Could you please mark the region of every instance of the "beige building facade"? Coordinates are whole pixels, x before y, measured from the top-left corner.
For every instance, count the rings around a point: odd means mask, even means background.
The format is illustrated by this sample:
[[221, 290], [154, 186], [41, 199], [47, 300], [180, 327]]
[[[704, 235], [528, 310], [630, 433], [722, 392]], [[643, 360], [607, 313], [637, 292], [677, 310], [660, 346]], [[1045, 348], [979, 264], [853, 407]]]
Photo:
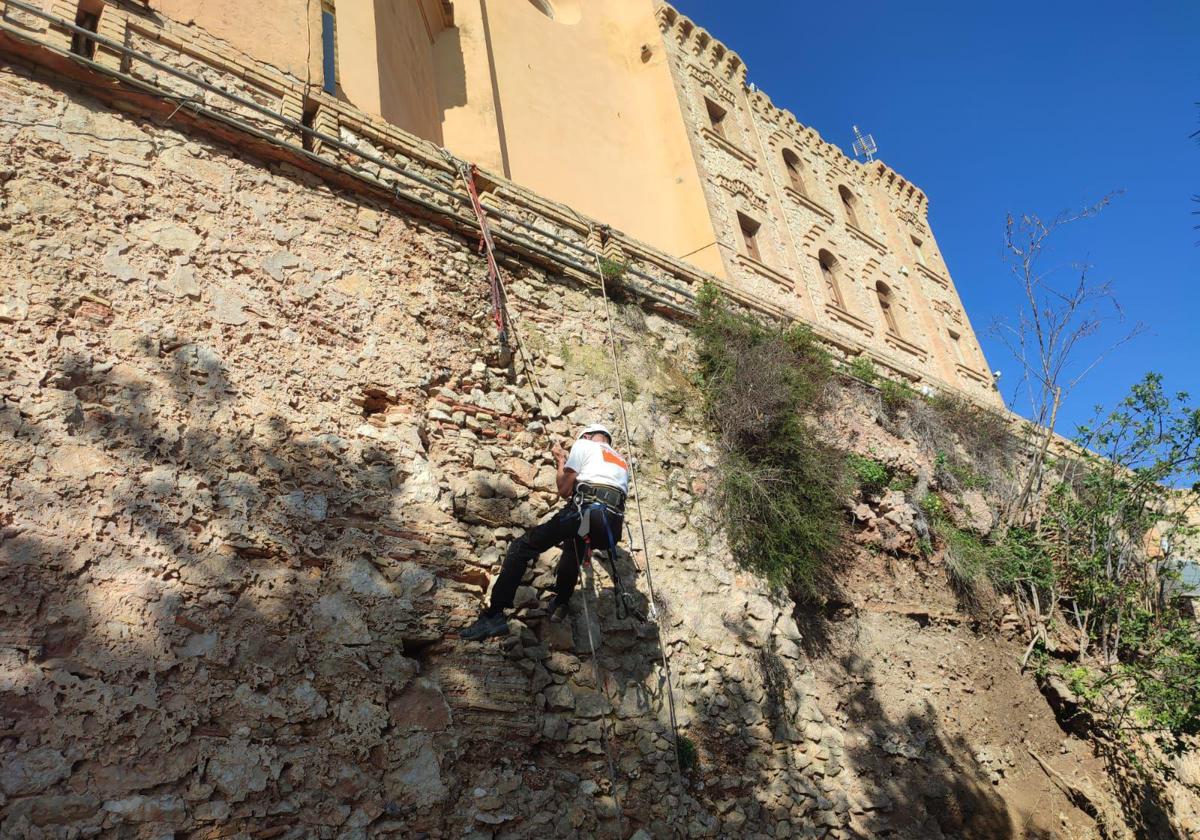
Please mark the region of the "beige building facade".
[[[857, 162], [746, 83], [746, 67], [737, 54], [669, 5], [651, 0], [263, 0], [149, 0], [150, 14], [216, 39], [234, 53], [269, 66], [313, 91], [313, 102], [327, 95], [475, 163], [483, 170], [579, 212], [807, 323], [849, 356], [866, 353], [889, 373], [909, 381], [947, 386], [990, 404], [1001, 404], [987, 363], [929, 225], [926, 194], [882, 162]], [[52, 0], [56, 12], [95, 15], [103, 32], [103, 0]], [[112, 2], [110, 8], [132, 10], [132, 4]]]

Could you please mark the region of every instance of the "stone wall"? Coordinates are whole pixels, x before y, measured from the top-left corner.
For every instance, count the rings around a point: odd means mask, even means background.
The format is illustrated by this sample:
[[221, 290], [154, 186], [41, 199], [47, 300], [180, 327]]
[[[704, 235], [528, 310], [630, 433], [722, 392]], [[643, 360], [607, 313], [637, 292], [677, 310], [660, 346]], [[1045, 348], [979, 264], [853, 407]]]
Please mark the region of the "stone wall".
[[[565, 837], [618, 836], [853, 837], [1016, 836], [1018, 824], [1085, 829], [1090, 822], [1029, 764], [1019, 737], [1051, 754], [1062, 736], [1028, 680], [1003, 676], [1017, 645], [976, 635], [928, 561], [912, 559], [914, 509], [902, 498], [866, 499], [856, 513], [866, 550], [847, 553], [845, 601], [813, 614], [777, 600], [731, 564], [704, 499], [717, 453], [687, 406], [691, 341], [684, 326], [626, 304], [616, 314], [661, 623], [652, 622], [640, 533], [617, 560], [634, 611], [619, 618], [608, 574], [598, 566], [588, 628], [579, 594], [566, 624], [548, 624], [538, 606], [550, 577], [546, 560], [529, 574], [508, 637], [481, 645], [455, 636], [478, 610], [507, 541], [554, 506], [548, 445], [591, 419], [616, 420], [600, 298], [580, 282], [507, 259], [511, 310], [533, 367], [497, 368], [485, 273], [473, 243], [280, 163], [268, 164], [8, 69], [0, 70], [0, 463], [4, 464], [0, 523], [0, 835], [16, 837]], [[894, 448], [894, 462], [916, 469], [918, 457], [880, 429], [868, 405], [850, 399], [830, 428], [851, 449]], [[662, 654], [671, 656], [682, 730], [697, 746], [699, 766], [678, 778], [665, 713]], [[932, 657], [962, 670], [926, 680]], [[1019, 736], [1007, 722], [1015, 701], [1024, 716]], [[957, 704], [978, 691], [968, 715]]]
[[[925, 193], [879, 161], [859, 163], [775, 104], [764, 92], [746, 84], [747, 68], [739, 56], [701, 27], [665, 3], [657, 14], [718, 239], [712, 247], [719, 250], [728, 276], [736, 286], [780, 306], [793, 317], [816, 324], [902, 378], [912, 378], [914, 370], [993, 405], [1001, 404], [988, 366], [929, 225]], [[757, 223], [757, 259], [749, 254], [739, 224], [739, 214]], [[880, 282], [889, 289], [895, 331], [885, 322], [875, 291]], [[817, 262], [822, 251], [833, 256], [836, 291], [832, 294]], [[718, 132], [713, 130], [709, 102], [725, 113]], [[847, 213], [838, 190], [852, 194], [853, 218]], [[789, 172], [783, 155], [794, 156], [794, 172]]]

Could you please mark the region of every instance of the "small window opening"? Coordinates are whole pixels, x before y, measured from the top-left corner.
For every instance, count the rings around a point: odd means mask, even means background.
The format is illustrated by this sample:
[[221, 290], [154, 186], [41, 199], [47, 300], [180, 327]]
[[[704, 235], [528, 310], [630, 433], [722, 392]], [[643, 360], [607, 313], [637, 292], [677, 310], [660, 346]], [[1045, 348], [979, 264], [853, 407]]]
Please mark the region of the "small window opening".
[[880, 308], [886, 324], [887, 331], [894, 336], [899, 337], [900, 333], [898, 328], [892, 301], [891, 291], [886, 284], [880, 282], [876, 284], [876, 292], [878, 299]]
[[827, 251], [823, 250], [818, 253], [818, 260], [827, 295], [831, 303], [841, 309], [845, 309], [843, 300], [837, 278], [838, 264], [835, 258]]
[[948, 330], [948, 334], [953, 350], [956, 359], [959, 364], [965, 364], [965, 360], [962, 348], [960, 334], [952, 330]]
[[335, 6], [332, 0], [322, 0], [321, 9], [321, 27], [323, 90], [327, 93], [337, 96], [338, 91], [338, 72], [336, 26]]
[[738, 212], [738, 221], [746, 252], [747, 255], [758, 262], [762, 262], [757, 237], [761, 224]]
[[[317, 103], [306, 98], [303, 110], [301, 123], [306, 129], [314, 129], [318, 107]], [[307, 132], [302, 132], [302, 147], [307, 151], [312, 151], [314, 147], [314, 139], [313, 135]]]
[[[93, 33], [97, 33], [100, 19], [103, 9], [103, 3], [98, 0], [85, 0], [79, 3], [75, 20], [75, 25], [83, 28]], [[75, 54], [90, 59], [94, 59], [96, 50], [96, 41], [80, 32], [73, 32], [70, 51]]]
[[847, 222], [855, 227], [861, 227], [857, 215], [855, 198], [849, 189], [843, 185], [838, 187], [838, 191], [846, 214]]
[[916, 258], [918, 263], [923, 266], [927, 265], [922, 247], [922, 240], [915, 236], [910, 236], [915, 252]]
[[789, 149], [784, 149], [782, 155], [790, 186], [798, 193], [802, 195], [807, 195], [807, 193], [801, 172], [801, 162], [798, 156], [794, 152]]
[[717, 134], [723, 138], [728, 139], [725, 127], [725, 121], [727, 114], [726, 110], [705, 97], [705, 105], [712, 130]]

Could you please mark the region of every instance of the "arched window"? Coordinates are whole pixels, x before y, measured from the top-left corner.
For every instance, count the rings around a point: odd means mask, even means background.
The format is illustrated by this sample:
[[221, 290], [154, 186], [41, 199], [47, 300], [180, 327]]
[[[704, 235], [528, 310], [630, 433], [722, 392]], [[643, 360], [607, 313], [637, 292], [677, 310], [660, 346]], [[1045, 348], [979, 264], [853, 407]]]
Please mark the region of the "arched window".
[[821, 250], [818, 255], [818, 260], [823, 281], [825, 285], [826, 293], [830, 303], [844, 311], [845, 307], [838, 280], [839, 264], [832, 254], [826, 250]]
[[882, 282], [877, 282], [875, 289], [879, 303], [880, 308], [889, 334], [899, 337], [900, 333], [898, 328], [894, 310], [891, 291], [889, 287]]
[[791, 149], [783, 149], [782, 156], [790, 186], [797, 192], [802, 195], [807, 195], [802, 175], [801, 162], [798, 156]]
[[839, 195], [845, 211], [847, 222], [855, 227], [861, 227], [856, 210], [856, 199], [849, 189], [843, 185], [838, 186]]

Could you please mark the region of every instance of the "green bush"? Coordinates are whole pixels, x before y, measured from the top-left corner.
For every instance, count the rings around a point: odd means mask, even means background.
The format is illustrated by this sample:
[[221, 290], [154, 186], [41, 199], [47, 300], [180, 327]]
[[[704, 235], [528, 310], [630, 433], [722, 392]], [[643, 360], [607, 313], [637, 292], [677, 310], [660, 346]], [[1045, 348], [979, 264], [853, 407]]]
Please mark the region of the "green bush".
[[887, 379], [882, 379], [879, 384], [880, 395], [884, 410], [889, 417], [893, 417], [901, 410], [909, 406], [921, 396], [916, 391], [906, 384], [897, 382]]
[[601, 257], [599, 262], [601, 272], [606, 282], [617, 282], [624, 278], [627, 268], [627, 264], [605, 257]]
[[947, 514], [946, 508], [942, 498], [933, 493], [927, 493], [920, 501], [920, 507], [925, 513], [928, 519], [935, 522], [942, 520]]
[[987, 545], [975, 535], [960, 529], [943, 520], [938, 526], [938, 532], [946, 542], [945, 564], [952, 582], [960, 593], [974, 596], [982, 585], [990, 581], [994, 567], [992, 547]]
[[860, 355], [852, 359], [847, 367], [849, 374], [855, 378], [869, 385], [873, 385], [878, 381], [879, 377], [870, 358], [866, 356]]
[[971, 465], [943, 451], [937, 451], [934, 463], [937, 477], [940, 483], [962, 490], [969, 489], [986, 489], [990, 483], [987, 478]]
[[852, 453], [847, 458], [847, 462], [852, 474], [857, 480], [859, 488], [866, 494], [876, 493], [887, 487], [892, 479], [892, 472], [888, 467], [873, 459]]
[[636, 377], [630, 374], [626, 374], [622, 379], [623, 393], [625, 399], [628, 403], [636, 402], [640, 394], [641, 387], [640, 382]]
[[698, 298], [700, 316], [695, 326], [706, 417], [717, 433], [723, 453], [718, 467], [715, 496], [735, 560], [776, 587], [800, 596], [813, 596], [827, 572], [829, 562], [840, 545], [844, 522], [842, 507], [848, 484], [845, 456], [821, 442], [806, 418], [824, 406], [826, 387], [832, 375], [831, 362], [807, 328], [769, 325], [732, 310], [713, 287], [705, 286]]

